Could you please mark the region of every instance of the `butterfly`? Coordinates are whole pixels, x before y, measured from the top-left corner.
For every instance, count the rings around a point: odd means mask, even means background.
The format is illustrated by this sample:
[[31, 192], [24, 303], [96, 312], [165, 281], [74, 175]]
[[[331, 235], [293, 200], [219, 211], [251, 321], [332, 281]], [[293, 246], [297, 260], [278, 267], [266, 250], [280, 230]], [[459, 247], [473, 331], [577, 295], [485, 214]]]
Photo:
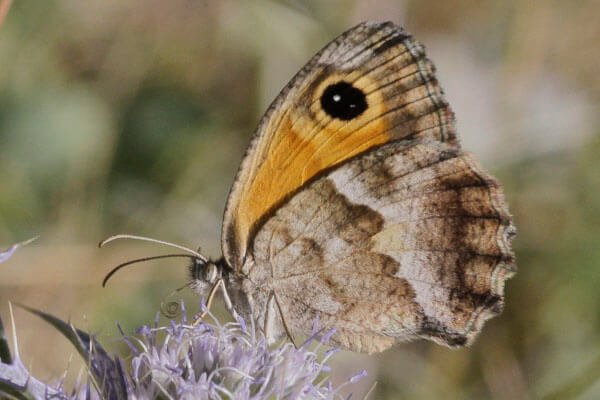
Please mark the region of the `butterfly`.
[[514, 274], [516, 267], [510, 243], [515, 231], [499, 182], [483, 170], [478, 161], [459, 146], [453, 114], [436, 79], [435, 70], [424, 49], [408, 32], [392, 23], [363, 22], [324, 46], [287, 84], [262, 117], [241, 164], [227, 200], [222, 227], [222, 258], [214, 262], [199, 257], [191, 268], [192, 286], [203, 296], [222, 290], [229, 311], [255, 323], [270, 343], [284, 336], [310, 335], [315, 320], [328, 333], [328, 344], [355, 351], [371, 353], [381, 351], [399, 342], [423, 338], [451, 347], [470, 345], [486, 320], [500, 312], [504, 302], [503, 289], [505, 280]]

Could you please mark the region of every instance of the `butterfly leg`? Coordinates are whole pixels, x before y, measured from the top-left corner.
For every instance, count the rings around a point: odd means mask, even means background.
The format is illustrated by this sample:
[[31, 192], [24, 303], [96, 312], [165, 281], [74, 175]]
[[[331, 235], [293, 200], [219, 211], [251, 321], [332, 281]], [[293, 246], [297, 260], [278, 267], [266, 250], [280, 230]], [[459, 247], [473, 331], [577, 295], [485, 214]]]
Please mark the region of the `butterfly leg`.
[[[225, 304], [227, 310], [236, 321], [238, 321], [239, 317], [239, 315], [236, 311], [231, 300], [228, 292], [227, 289], [224, 284], [221, 284], [221, 287]], [[221, 282], [223, 282], [222, 279]]]
[[279, 311], [283, 326], [288, 337], [295, 347], [297, 348], [299, 347], [296, 342], [286, 321], [286, 319], [277, 296], [275, 292], [274, 291], [272, 295], [273, 297], [276, 305]]
[[202, 312], [202, 314], [194, 321], [193, 326], [196, 326], [205, 318], [209, 311], [212, 304], [214, 298], [220, 286], [224, 286], [224, 283], [222, 279], [219, 279], [214, 285], [211, 289], [211, 290], [207, 299], [206, 306], [206, 310]]
[[234, 319], [238, 320], [238, 314], [235, 310], [232, 302], [222, 279], [219, 279], [214, 285], [211, 290], [207, 299], [206, 309], [193, 324], [195, 326], [199, 324], [207, 315], [210, 309], [215, 296], [220, 287], [222, 290], [226, 308], [230, 313]]

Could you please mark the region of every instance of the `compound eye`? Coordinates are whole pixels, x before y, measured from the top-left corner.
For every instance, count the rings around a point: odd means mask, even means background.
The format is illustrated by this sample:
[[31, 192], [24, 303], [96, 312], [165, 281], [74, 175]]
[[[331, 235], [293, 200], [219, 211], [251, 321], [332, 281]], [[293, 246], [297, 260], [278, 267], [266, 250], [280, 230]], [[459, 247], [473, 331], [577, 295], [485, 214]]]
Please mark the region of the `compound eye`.
[[217, 273], [217, 269], [215, 265], [211, 263], [207, 263], [209, 264], [205, 264], [204, 268], [202, 270], [202, 279], [207, 282], [212, 283], [216, 282]]
[[191, 266], [190, 267], [190, 272], [193, 280], [204, 280], [205, 278], [206, 263], [203, 260], [194, 258]]

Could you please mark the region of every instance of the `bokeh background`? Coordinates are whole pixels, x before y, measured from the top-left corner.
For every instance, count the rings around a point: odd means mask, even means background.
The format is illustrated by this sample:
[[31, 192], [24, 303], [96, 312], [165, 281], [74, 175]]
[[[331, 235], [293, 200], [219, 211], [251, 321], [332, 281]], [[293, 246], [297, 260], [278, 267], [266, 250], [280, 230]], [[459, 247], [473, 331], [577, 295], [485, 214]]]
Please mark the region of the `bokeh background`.
[[[439, 78], [456, 113], [464, 147], [474, 152], [502, 182], [519, 232], [514, 243], [520, 273], [507, 283], [505, 312], [486, 325], [479, 340], [470, 348], [457, 351], [422, 342], [401, 345], [374, 357], [342, 352], [333, 358], [334, 376], [339, 382], [365, 367], [370, 375], [354, 388], [355, 398], [361, 398], [375, 379], [379, 383], [371, 399], [513, 399], [560, 398], [595, 399], [600, 397], [600, 125], [600, 30], [598, 1], [488, 0], [431, 1], [423, 0], [234, 1], [230, 0], [60, 0], [14, 2], [0, 31], [0, 248], [39, 234], [40, 239], [0, 266], [0, 315], [7, 324], [9, 299], [45, 310], [99, 335], [100, 341], [113, 351], [124, 351], [115, 343], [117, 319], [126, 331], [152, 320], [165, 296], [186, 282], [186, 265], [182, 260], [152, 262], [123, 271], [103, 290], [99, 284], [110, 267], [129, 259], [170, 251], [150, 244], [123, 241], [98, 250], [97, 241], [116, 232], [137, 233], [196, 247], [212, 257], [219, 256], [220, 225], [226, 195], [254, 127], [271, 99], [311, 55], [340, 33], [362, 20], [392, 20], [410, 30], [426, 47], [439, 72]], [[18, 310], [15, 319], [23, 359], [40, 379], [58, 379], [67, 368], [70, 383], [82, 366], [70, 345], [48, 325]], [[185, 298], [190, 309], [197, 310], [198, 299], [184, 291], [169, 299]]]

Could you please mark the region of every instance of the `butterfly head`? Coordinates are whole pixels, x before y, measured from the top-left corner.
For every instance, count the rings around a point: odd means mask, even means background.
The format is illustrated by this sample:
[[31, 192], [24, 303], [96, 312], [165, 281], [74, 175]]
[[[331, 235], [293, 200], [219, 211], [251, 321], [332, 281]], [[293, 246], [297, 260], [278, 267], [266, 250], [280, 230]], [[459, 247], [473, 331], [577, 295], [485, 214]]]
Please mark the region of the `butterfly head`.
[[192, 263], [189, 268], [191, 280], [189, 287], [200, 295], [205, 295], [217, 282], [217, 281], [223, 277], [223, 272], [224, 260], [222, 259], [216, 261], [208, 260], [201, 258], [194, 258]]

